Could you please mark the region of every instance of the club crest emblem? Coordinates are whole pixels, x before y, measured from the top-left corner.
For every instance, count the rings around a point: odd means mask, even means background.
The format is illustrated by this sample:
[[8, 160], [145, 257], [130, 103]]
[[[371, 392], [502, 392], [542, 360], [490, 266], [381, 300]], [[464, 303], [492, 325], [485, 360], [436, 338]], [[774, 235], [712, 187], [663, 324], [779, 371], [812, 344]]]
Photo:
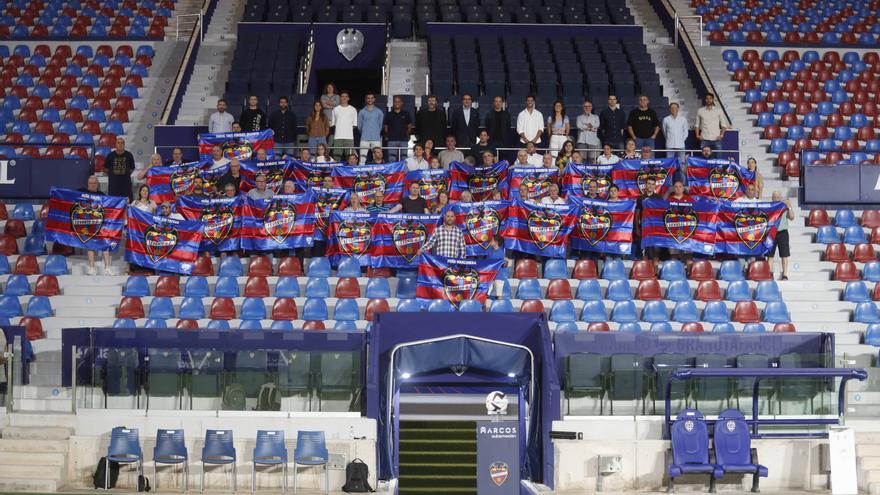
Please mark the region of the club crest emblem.
[[105, 219], [103, 207], [99, 204], [95, 203], [81, 202], [77, 202], [72, 205], [70, 212], [70, 219], [71, 229], [81, 243], [85, 244], [97, 235], [101, 230]]
[[306, 178], [306, 188], [322, 187], [323, 185], [324, 178], [330, 176], [330, 172], [320, 171], [313, 171], [315, 170], [309, 172]]
[[489, 468], [489, 473], [491, 478], [493, 482], [496, 486], [500, 486], [504, 484], [507, 480], [509, 476], [509, 467], [507, 463], [501, 462], [494, 462]]
[[218, 195], [220, 192], [219, 185], [218, 183], [223, 174], [218, 172], [203, 172], [200, 174], [203, 184], [203, 190], [205, 194], [211, 196]]
[[752, 211], [744, 210], [740, 210], [734, 216], [734, 226], [738, 237], [749, 249], [753, 249], [763, 241], [769, 231], [770, 225], [768, 216], [763, 211], [757, 210]]
[[392, 227], [392, 239], [395, 247], [400, 255], [408, 262], [412, 262], [418, 251], [424, 244], [427, 239], [427, 229], [425, 225], [419, 222], [413, 221], [399, 222]]
[[445, 295], [448, 301], [457, 308], [462, 301], [473, 299], [476, 295], [480, 279], [479, 274], [475, 269], [458, 266], [450, 266], [444, 271], [442, 281]]
[[371, 244], [371, 227], [368, 222], [361, 220], [346, 220], [339, 223], [337, 231], [337, 238], [340, 249], [344, 254], [354, 257], [359, 257], [366, 253]]
[[200, 221], [204, 222], [203, 232], [203, 236], [217, 246], [221, 244], [228, 238], [232, 231], [234, 223], [235, 216], [231, 207], [215, 205], [202, 210]]
[[263, 216], [263, 228], [266, 233], [279, 244], [283, 243], [294, 230], [296, 218], [296, 211], [293, 205], [282, 201], [273, 201], [265, 210]]
[[685, 430], [689, 433], [693, 431], [695, 427], [695, 423], [691, 420], [687, 420], [684, 424]]
[[179, 240], [179, 236], [177, 228], [172, 226], [154, 225], [150, 225], [146, 230], [144, 234], [146, 253], [153, 263], [157, 263], [169, 255], [175, 248]]
[[605, 238], [612, 228], [612, 217], [610, 212], [606, 209], [600, 206], [584, 206], [578, 220], [579, 229], [584, 238], [593, 246]]
[[664, 225], [667, 231], [676, 243], [681, 244], [690, 238], [695, 231], [698, 223], [698, 216], [692, 208], [688, 207], [673, 207], [666, 210], [663, 219]]
[[468, 187], [473, 197], [473, 201], [482, 201], [490, 199], [493, 193], [496, 189], [500, 180], [497, 175], [488, 175], [476, 174], [470, 176], [468, 179]]
[[655, 182], [655, 194], [659, 194], [663, 185], [666, 181], [668, 174], [668, 170], [651, 166], [640, 169], [637, 173], [636, 178], [637, 186], [641, 194], [647, 194], [646, 189], [646, 182], [648, 178], [653, 178]]
[[241, 160], [250, 159], [254, 151], [252, 143], [246, 140], [240, 139], [234, 139], [223, 143], [222, 143], [221, 147], [223, 154], [223, 156], [229, 159], [236, 158]]
[[376, 173], [369, 173], [371, 174], [359, 175], [354, 178], [352, 185], [352, 191], [360, 197], [363, 204], [368, 206], [376, 203], [375, 196], [376, 191], [384, 192], [386, 188], [386, 179], [384, 175]]
[[725, 423], [726, 430], [731, 433], [736, 430], [736, 422], [731, 420], [730, 420]]
[[448, 182], [442, 177], [423, 177], [418, 180], [420, 198], [421, 197], [430, 203], [437, 200], [440, 193], [446, 193], [448, 190]]
[[174, 171], [170, 176], [170, 185], [175, 196], [180, 196], [190, 194], [193, 190], [196, 178], [199, 175], [197, 169], [188, 167], [186, 168], [180, 168]]
[[540, 201], [541, 199], [549, 194], [549, 189], [552, 182], [549, 173], [531, 173], [522, 178], [520, 185], [521, 186], [525, 185], [528, 191], [527, 197], [521, 199], [525, 200]]
[[465, 222], [467, 231], [471, 238], [483, 249], [488, 249], [490, 243], [497, 234], [500, 224], [500, 218], [498, 213], [493, 209], [482, 207], [472, 209], [466, 214]]
[[350, 62], [359, 54], [360, 54], [364, 44], [364, 37], [360, 30], [353, 28], [347, 28], [339, 31], [336, 38], [337, 48], [344, 58]]
[[740, 180], [738, 175], [731, 167], [716, 167], [711, 170], [708, 177], [708, 182], [711, 196], [717, 199], [732, 199], [740, 188]]
[[528, 226], [530, 234], [539, 249], [543, 249], [552, 244], [559, 234], [562, 224], [562, 216], [557, 212], [551, 209], [536, 209], [529, 214], [528, 221]]
[[608, 193], [608, 189], [612, 183], [611, 178], [606, 174], [585, 174], [581, 180], [582, 192], [585, 197], [587, 195], [589, 184], [591, 181], [595, 180], [597, 184], [597, 196], [600, 198], [606, 198]]
[[285, 179], [285, 171], [283, 167], [276, 167], [267, 167], [260, 171], [266, 176], [267, 180], [266, 188], [277, 194], [282, 190], [283, 183]]
[[329, 193], [320, 193], [316, 199], [315, 212], [315, 224], [317, 229], [322, 233], [326, 234], [328, 224], [327, 220], [333, 210], [335, 210], [340, 206], [343, 196]]

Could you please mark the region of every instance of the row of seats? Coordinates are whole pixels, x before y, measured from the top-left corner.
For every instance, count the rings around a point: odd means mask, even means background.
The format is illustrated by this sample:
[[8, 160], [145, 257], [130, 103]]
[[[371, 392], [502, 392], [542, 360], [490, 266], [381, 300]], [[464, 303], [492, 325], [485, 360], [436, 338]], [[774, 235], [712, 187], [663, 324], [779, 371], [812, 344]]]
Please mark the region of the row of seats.
[[115, 0], [64, 1], [60, 0], [35, 0], [26, 2], [20, 0], [6, 4], [0, 15], [0, 38], [10, 39], [73, 38], [113, 38], [118, 39], [141, 38], [162, 39], [170, 17], [175, 7], [173, 0], [163, 0], [157, 4], [152, 0], [126, 0], [122, 2]]

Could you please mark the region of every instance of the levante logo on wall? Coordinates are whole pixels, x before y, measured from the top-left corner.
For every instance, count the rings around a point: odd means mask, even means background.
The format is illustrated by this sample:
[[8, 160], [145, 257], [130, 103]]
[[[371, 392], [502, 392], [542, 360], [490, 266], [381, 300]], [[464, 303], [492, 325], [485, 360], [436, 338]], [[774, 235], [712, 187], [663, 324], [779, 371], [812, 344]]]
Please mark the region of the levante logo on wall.
[[352, 61], [362, 50], [364, 43], [364, 38], [362, 32], [354, 28], [341, 29], [336, 39], [339, 52], [349, 61]]
[[503, 462], [495, 462], [490, 466], [489, 470], [492, 481], [498, 486], [503, 485], [507, 480], [509, 476], [509, 467], [507, 463]]

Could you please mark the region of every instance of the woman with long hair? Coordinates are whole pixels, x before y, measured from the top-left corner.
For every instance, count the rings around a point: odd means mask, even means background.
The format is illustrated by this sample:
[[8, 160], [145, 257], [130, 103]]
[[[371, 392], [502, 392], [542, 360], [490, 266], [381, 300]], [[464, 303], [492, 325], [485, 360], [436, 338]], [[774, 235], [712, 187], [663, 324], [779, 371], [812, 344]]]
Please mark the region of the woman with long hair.
[[308, 117], [305, 125], [308, 138], [308, 146], [311, 153], [314, 154], [318, 144], [326, 144], [330, 129], [330, 121], [323, 110], [321, 101], [315, 101], [313, 105], [313, 111]]
[[334, 161], [332, 156], [329, 154], [327, 146], [323, 143], [319, 143], [316, 148], [316, 154], [313, 161], [317, 163], [326, 163]]
[[757, 160], [753, 157], [749, 157], [747, 161], [747, 167], [749, 171], [755, 173], [755, 183], [757, 198], [759, 199], [763, 197], [763, 177], [761, 173], [757, 168]]
[[146, 185], [141, 185], [138, 190], [137, 198], [131, 202], [131, 206], [140, 210], [151, 214], [155, 214], [157, 207], [156, 203], [149, 198], [149, 187]]
[[564, 105], [560, 100], [556, 100], [553, 104], [553, 110], [550, 116], [548, 116], [546, 125], [547, 129], [547, 134], [551, 136], [549, 146], [551, 154], [556, 157], [559, 151], [567, 140], [570, 133], [570, 122], [565, 113]]
[[574, 145], [571, 140], [567, 140], [562, 144], [556, 157], [556, 166], [560, 169], [560, 173], [564, 170], [567, 165], [571, 162], [574, 151]]
[[339, 94], [336, 94], [336, 88], [334, 83], [328, 82], [325, 86], [322, 94], [320, 98], [320, 102], [324, 113], [328, 120], [331, 121], [333, 109], [340, 104], [340, 98]]

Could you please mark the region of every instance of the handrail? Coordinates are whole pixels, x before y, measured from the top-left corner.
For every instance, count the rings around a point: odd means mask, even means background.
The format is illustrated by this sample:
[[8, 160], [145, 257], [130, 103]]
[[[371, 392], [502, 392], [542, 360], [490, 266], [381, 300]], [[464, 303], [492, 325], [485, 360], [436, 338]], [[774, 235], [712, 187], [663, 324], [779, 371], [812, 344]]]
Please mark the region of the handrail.
[[386, 43], [384, 63], [382, 69], [383, 73], [382, 88], [382, 93], [387, 95], [390, 87], [391, 69], [391, 42], [389, 29], [386, 26]]
[[195, 17], [195, 23], [192, 28], [199, 27], [200, 41], [203, 41], [204, 37], [203, 20], [203, 14], [201, 11], [197, 13], [187, 14], [180, 14], [175, 17], [176, 21], [176, 36], [175, 40], [179, 42], [180, 36], [180, 23], [181, 19], [192, 17]]
[[[163, 111], [161, 120], [162, 124], [169, 124], [173, 111], [178, 99], [182, 97], [181, 93], [183, 84], [188, 68], [195, 63], [194, 52], [197, 54], [197, 48], [202, 40], [202, 25], [201, 21], [203, 13], [208, 9], [212, 0], [204, 0], [204, 1], [199, 13], [199, 21], [198, 25], [193, 27], [187, 47], [179, 69], [176, 75], [174, 83]], [[200, 35], [196, 38], [195, 33], [195, 27], [199, 27]]]
[[303, 94], [308, 92], [308, 85], [311, 72], [311, 68], [314, 55], [315, 46], [314, 37], [314, 28], [310, 28], [309, 35], [309, 40], [305, 56], [302, 62], [301, 66], [298, 93]]
[[[680, 24], [683, 28], [684, 25], [681, 21], [684, 19], [696, 19], [699, 21], [700, 41], [700, 45], [702, 48], [703, 44], [702, 36], [703, 34], [703, 23], [702, 16], [698, 15], [679, 16], [676, 12], [674, 16], [675, 21], [674, 24], [677, 28]], [[676, 29], [674, 33], [674, 45], [678, 45], [678, 30]]]

